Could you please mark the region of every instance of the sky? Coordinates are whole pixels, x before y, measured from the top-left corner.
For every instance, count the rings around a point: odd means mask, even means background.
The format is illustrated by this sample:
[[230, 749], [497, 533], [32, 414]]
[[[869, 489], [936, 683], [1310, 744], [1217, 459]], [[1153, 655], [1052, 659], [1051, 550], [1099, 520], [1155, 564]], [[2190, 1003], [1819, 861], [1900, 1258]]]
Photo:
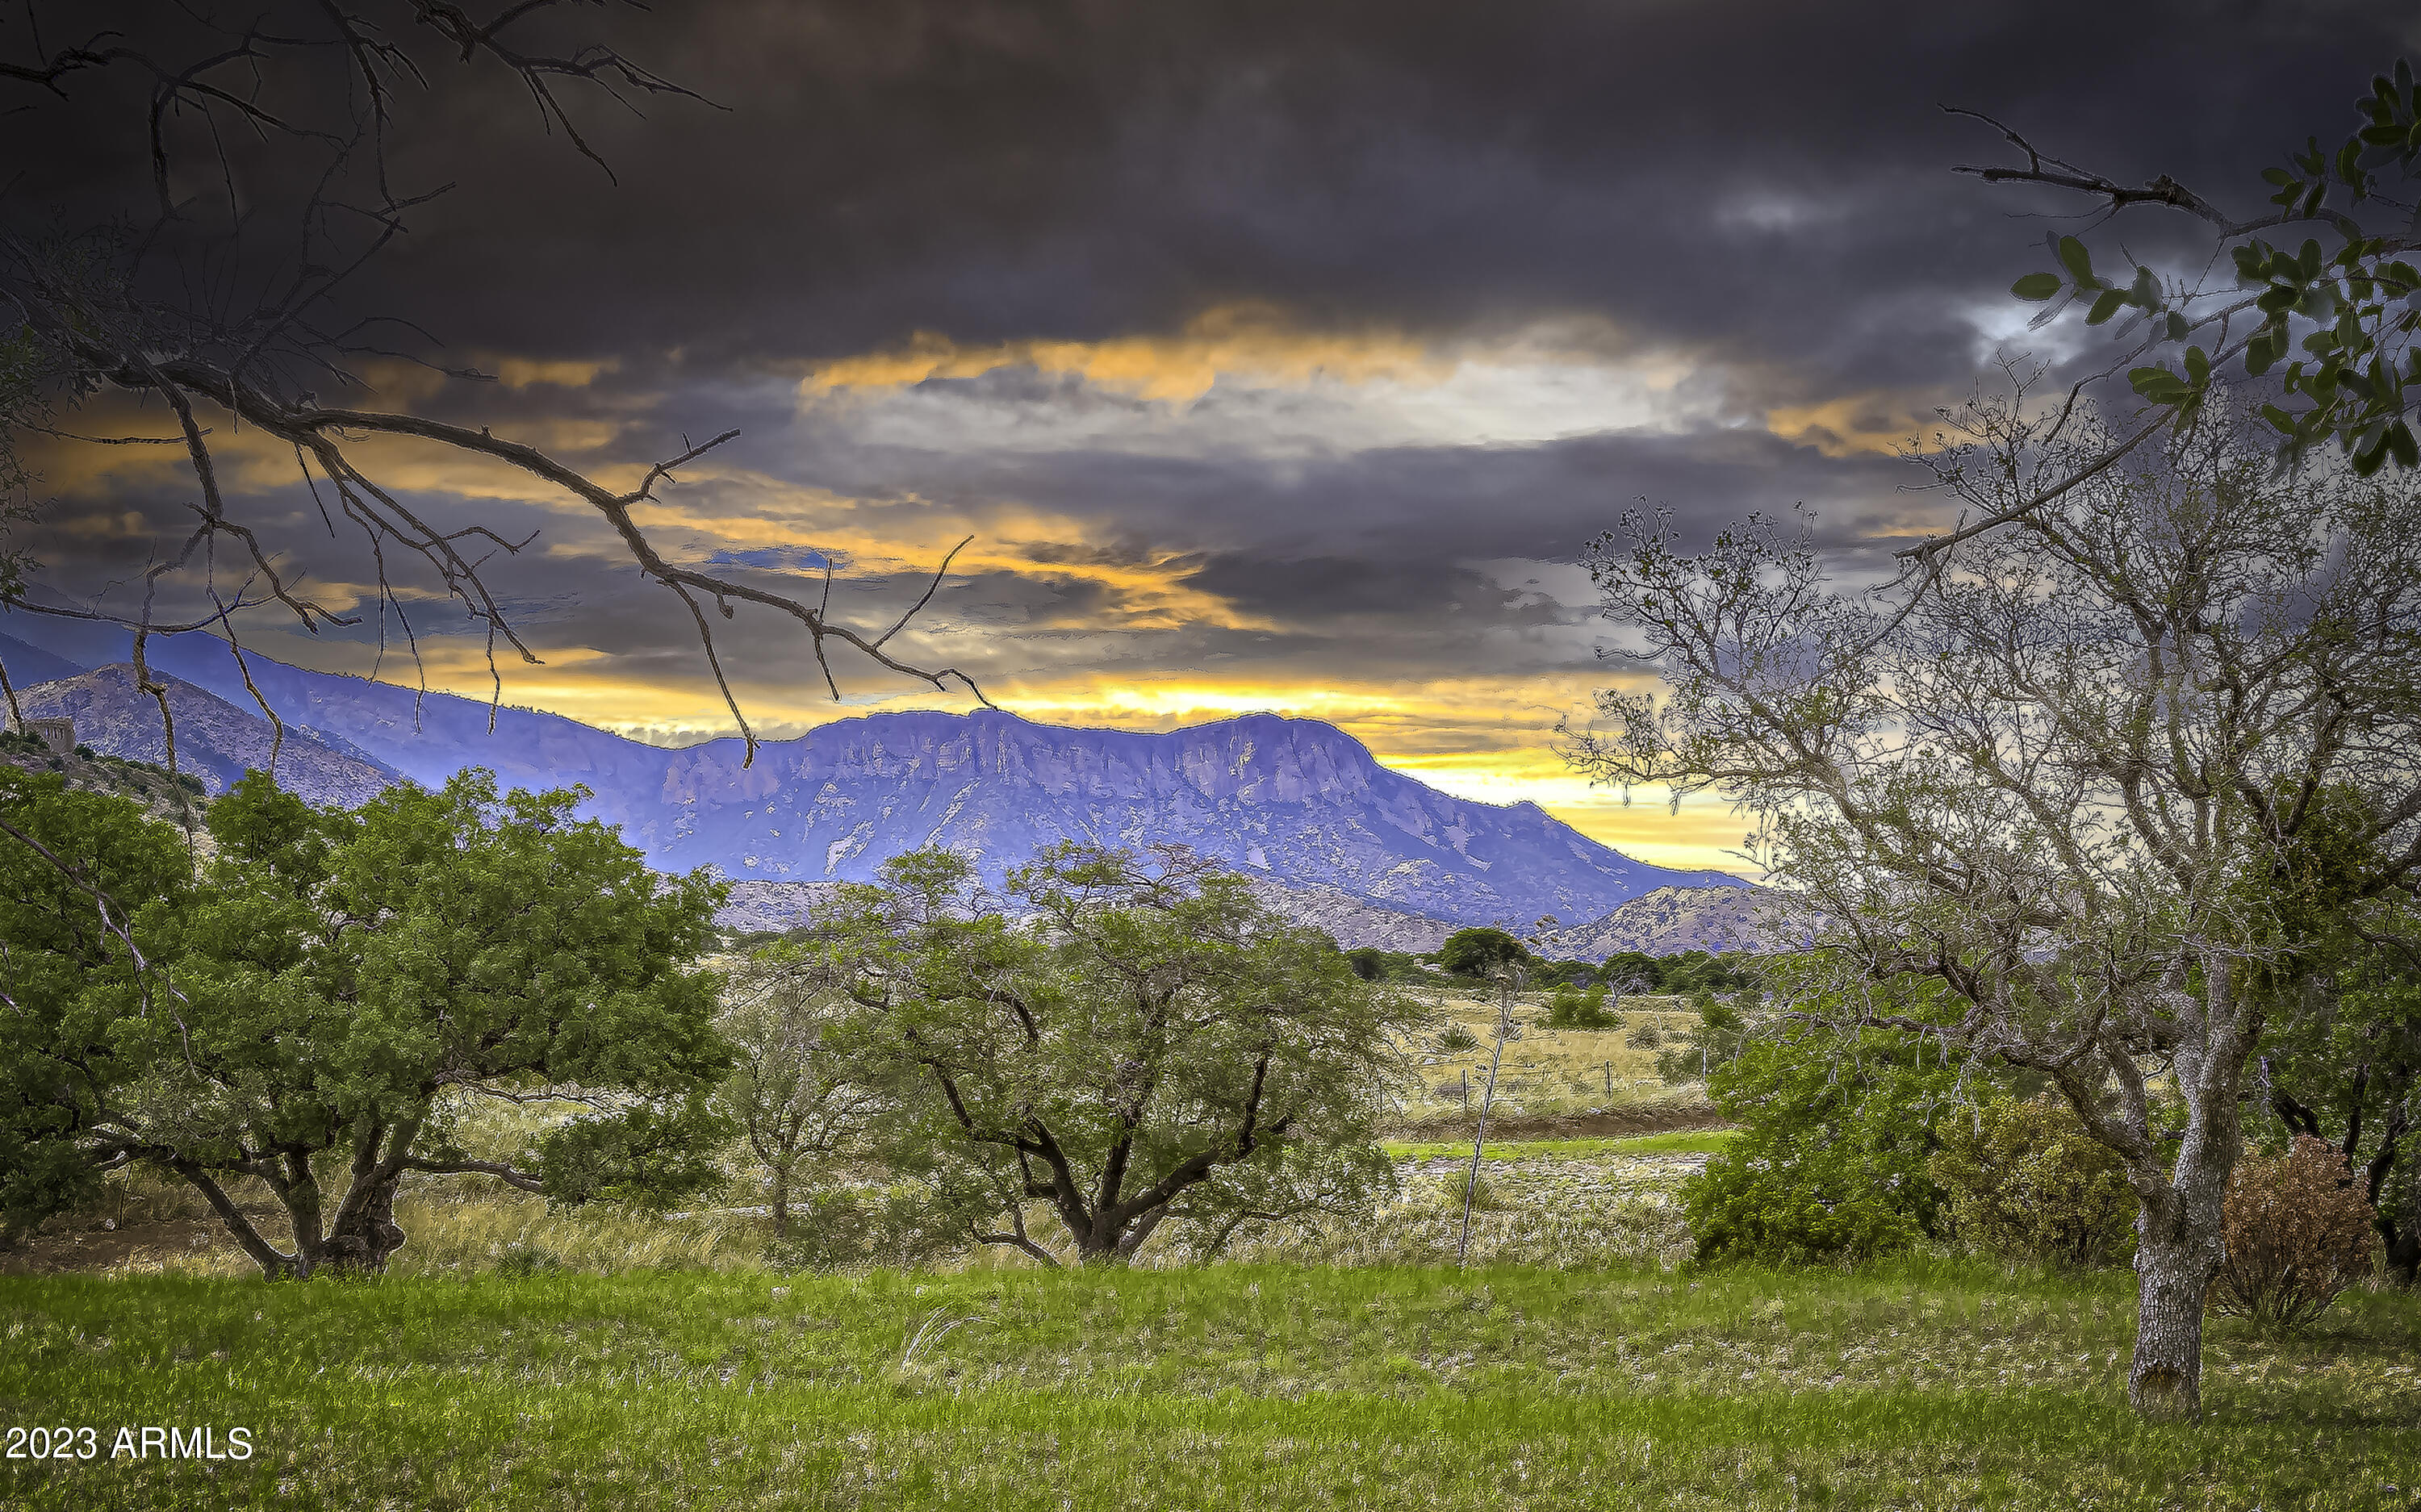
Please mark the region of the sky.
[[[398, 182], [451, 185], [357, 281], [359, 309], [398, 317], [396, 351], [495, 375], [468, 382], [393, 356], [361, 360], [350, 402], [485, 425], [618, 488], [691, 442], [738, 428], [635, 516], [664, 555], [811, 596], [831, 566], [835, 616], [881, 630], [964, 538], [929, 605], [892, 643], [908, 661], [964, 668], [997, 705], [1039, 721], [1163, 730], [1259, 709], [1333, 722], [1399, 771], [1490, 803], [1529, 799], [1645, 861], [1736, 867], [1741, 821], [1711, 802], [1680, 810], [1591, 787], [1557, 755], [1558, 722], [1588, 719], [1593, 689], [1634, 686], [1581, 564], [1590, 542], [1636, 508], [1669, 509], [1687, 543], [1751, 512], [1810, 508], [1823, 547], [1854, 574], [1945, 519], [1903, 451], [2014, 356], [2081, 373], [2096, 357], [2066, 326], [2032, 333], [2007, 289], [2084, 206], [1955, 174], [2008, 156], [1993, 131], [1942, 105], [1979, 110], [2121, 181], [2168, 173], [2235, 210], [2261, 203], [2259, 171], [2311, 134], [2342, 134], [2371, 74], [2421, 46], [2409, 7], [2363, 4], [1328, 4], [702, 3], [570, 18], [704, 98], [566, 99], [610, 173], [584, 158], [504, 78], [430, 64], [431, 89], [399, 101], [391, 164]], [[665, 744], [732, 730], [684, 607], [639, 574], [593, 509], [528, 477], [423, 444], [378, 444], [364, 462], [432, 522], [534, 539], [483, 569], [542, 664], [502, 663], [501, 697]], [[144, 565], [175, 552], [195, 486], [172, 449], [31, 440], [47, 507], [28, 534], [49, 602], [134, 604]], [[229, 491], [283, 563], [362, 623], [308, 633], [265, 611], [242, 621], [247, 645], [311, 668], [414, 677], [359, 542], [326, 530], [290, 460], [237, 431], [219, 438]], [[100, 86], [0, 115], [1, 218], [65, 223], [140, 201], [149, 183], [141, 120]], [[836, 706], [793, 623], [746, 609], [715, 630], [739, 703], [761, 736], [877, 709], [973, 707], [840, 655]], [[396, 570], [429, 685], [488, 696], [486, 644], [431, 575]], [[2191, 257], [2191, 227], [2145, 217], [2124, 228], [2138, 257]], [[20, 14], [0, 26], [0, 58], [32, 46]], [[162, 435], [160, 413], [117, 413], [100, 419]]]

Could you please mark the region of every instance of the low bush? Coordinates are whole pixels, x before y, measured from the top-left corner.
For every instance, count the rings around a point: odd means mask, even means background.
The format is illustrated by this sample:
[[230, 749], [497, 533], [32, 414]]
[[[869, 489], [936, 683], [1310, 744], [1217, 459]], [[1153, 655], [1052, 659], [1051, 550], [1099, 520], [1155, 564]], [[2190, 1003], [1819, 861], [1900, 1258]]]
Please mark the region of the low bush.
[[1679, 1045], [1663, 1047], [1655, 1057], [1659, 1077], [1669, 1085], [1708, 1079], [1715, 1068], [1735, 1059], [1748, 1039], [1748, 1027], [1737, 1006], [1708, 992], [1701, 991], [1695, 1003], [1700, 1023], [1681, 1037]]
[[2047, 1094], [2029, 1100], [2002, 1099], [1984, 1103], [1971, 1115], [1947, 1116], [1936, 1131], [1943, 1147], [1929, 1161], [1929, 1172], [1947, 1198], [1947, 1231], [1973, 1250], [2057, 1266], [2089, 1266], [2125, 1257], [2138, 1204], [2116, 1155], [2089, 1136], [2071, 1106], [2056, 1096]]
[[1659, 1025], [1652, 1021], [1643, 1022], [1632, 1030], [1625, 1037], [1625, 1047], [1635, 1050], [1658, 1050], [1663, 1044], [1663, 1036]]
[[2235, 1167], [2226, 1203], [2226, 1257], [2207, 1293], [2207, 1304], [2212, 1311], [2248, 1317], [2283, 1331], [2304, 1328], [2327, 1310], [2343, 1291], [2370, 1272], [2375, 1238], [2372, 1212], [2339, 1153], [2321, 1140], [2304, 1135], [2283, 1156], [2247, 1155]]
[[1732, 1061], [1717, 1063], [1708, 1090], [1715, 1104], [1742, 1126], [1739, 1137], [1683, 1186], [1681, 1194], [1701, 1263], [1859, 1260], [1910, 1247], [1932, 1232], [1942, 1194], [1926, 1169], [1937, 1121], [1948, 1108], [1958, 1075], [1902, 1037], [1878, 1030], [1848, 1035], [1818, 1030], [1793, 1037], [1752, 1039]]
[[903, 1269], [933, 1264], [968, 1247], [970, 1235], [956, 1214], [945, 1210], [920, 1188], [910, 1185], [896, 1188], [832, 1187], [811, 1190], [801, 1196], [793, 1212], [791, 1233], [768, 1243], [765, 1260], [774, 1268], [787, 1270], [833, 1270], [882, 1267]]
[[1546, 1023], [1549, 1028], [1598, 1030], [1618, 1027], [1622, 1021], [1607, 1007], [1607, 989], [1601, 985], [1581, 991], [1569, 985], [1556, 987], [1550, 1000]]

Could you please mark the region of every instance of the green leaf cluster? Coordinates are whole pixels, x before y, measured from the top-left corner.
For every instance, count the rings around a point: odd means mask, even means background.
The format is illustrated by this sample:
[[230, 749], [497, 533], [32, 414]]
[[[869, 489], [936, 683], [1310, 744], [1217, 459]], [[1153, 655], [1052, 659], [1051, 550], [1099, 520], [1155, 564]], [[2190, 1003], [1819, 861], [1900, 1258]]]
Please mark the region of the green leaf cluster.
[[[2226, 358], [2240, 355], [2250, 377], [2278, 373], [2283, 400], [2259, 408], [2290, 461], [2323, 443], [2335, 442], [2359, 475], [2371, 476], [2391, 460], [2401, 469], [2421, 466], [2421, 448], [2408, 417], [2413, 385], [2421, 384], [2421, 354], [2411, 339], [2421, 327], [2421, 274], [2406, 257], [2412, 230], [2401, 213], [2392, 230], [2373, 227], [2361, 218], [2375, 205], [2397, 207], [2388, 192], [2399, 180], [2409, 187], [2421, 162], [2421, 90], [2408, 63], [2399, 61], [2353, 104], [2360, 126], [2331, 148], [2316, 137], [2261, 176], [2279, 212], [2255, 226], [2311, 222], [2337, 242], [2333, 253], [2315, 236], [2290, 248], [2240, 226], [2220, 235], [2235, 273], [2237, 296], [2164, 282], [2139, 263], [2123, 284], [2096, 274], [2090, 249], [2078, 236], [2053, 234], [2047, 243], [2057, 271], [2029, 272], [2011, 286], [2015, 298], [2049, 305], [2032, 322], [2038, 326], [2083, 302], [2088, 325], [2102, 325], [2127, 309], [2150, 324], [2146, 346], [2183, 346], [2176, 360], [2146, 362], [2129, 369], [2137, 396], [2189, 421], [2210, 394], [2212, 375]], [[2192, 337], [2208, 330], [2223, 343], [2208, 351]], [[2247, 314], [2254, 329], [2236, 337]]]
[[[1, 834], [0, 980], [8, 1021], [0, 1059], [9, 1099], [0, 1122], [50, 1170], [145, 1162], [199, 1188], [265, 1271], [304, 1274], [322, 1264], [374, 1268], [403, 1240], [389, 1213], [397, 1184], [411, 1172], [483, 1172], [568, 1199], [695, 1190], [695, 1169], [672, 1153], [676, 1136], [708, 1131], [682, 1105], [724, 1070], [728, 1057], [712, 1026], [716, 978], [695, 968], [722, 889], [701, 874], [665, 880], [604, 827], [572, 818], [578, 792], [499, 794], [486, 772], [461, 774], [435, 792], [401, 784], [353, 811], [313, 808], [253, 772], [214, 802], [207, 817], [214, 853], [192, 860], [180, 834], [126, 802], [0, 771], [0, 818], [70, 863], [71, 876]], [[529, 1161], [475, 1159], [449, 1136], [450, 1116], [467, 1096], [542, 1097], [558, 1090], [579, 1094], [591, 1112]], [[283, 1249], [235, 1210], [229, 1182], [259, 1182], [277, 1197], [292, 1235]], [[133, 921], [122, 938], [96, 925], [96, 887]], [[70, 1194], [54, 1180], [49, 1197], [10, 1189], [19, 1214]]]
[[1683, 1186], [1681, 1198], [1702, 1263], [1859, 1260], [1909, 1248], [1934, 1232], [1945, 1194], [1929, 1170], [1938, 1124], [1954, 1108], [1960, 1077], [1932, 1048], [1898, 1031], [1811, 1029], [1757, 1037], [1710, 1079], [1709, 1097], [1742, 1126], [1742, 1135]]

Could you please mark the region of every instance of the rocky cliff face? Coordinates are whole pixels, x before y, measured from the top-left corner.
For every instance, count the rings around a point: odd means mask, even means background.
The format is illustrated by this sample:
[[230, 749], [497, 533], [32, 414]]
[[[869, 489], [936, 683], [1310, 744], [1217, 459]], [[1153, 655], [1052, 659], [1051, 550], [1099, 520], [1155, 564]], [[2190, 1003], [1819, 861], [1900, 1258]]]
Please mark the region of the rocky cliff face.
[[669, 754], [655, 793], [617, 795], [625, 833], [669, 868], [713, 864], [736, 877], [793, 881], [867, 881], [887, 857], [927, 843], [972, 854], [990, 881], [1059, 841], [1135, 847], [1175, 842], [1289, 887], [1329, 887], [1367, 903], [1439, 919], [1526, 928], [1537, 917], [1592, 918], [1656, 885], [1727, 883], [1721, 874], [1675, 872], [1636, 863], [1525, 803], [1502, 808], [1450, 797], [1382, 766], [1356, 741], [1325, 724], [1259, 714], [1164, 734], [1044, 726], [989, 709], [967, 715], [902, 712], [839, 721], [790, 741], [766, 743], [746, 771], [738, 740], [718, 740]]
[[[66, 718], [74, 723], [77, 740], [100, 753], [164, 765], [168, 749], [157, 702], [139, 690], [133, 665], [118, 662], [74, 677], [48, 681], [19, 694], [27, 719]], [[165, 694], [176, 730], [178, 769], [196, 775], [211, 795], [220, 793], [250, 769], [270, 767], [273, 729], [256, 710], [241, 709], [206, 691], [171, 677]], [[395, 781], [397, 774], [341, 740], [289, 722], [273, 769], [280, 785], [314, 803], [357, 806]]]
[[[1002, 712], [881, 714], [833, 722], [793, 740], [764, 742], [749, 767], [737, 739], [662, 750], [551, 715], [294, 668], [253, 656], [252, 677], [292, 732], [279, 774], [304, 745], [360, 765], [308, 768], [314, 794], [357, 803], [365, 767], [434, 785], [464, 766], [489, 767], [508, 786], [591, 787], [586, 813], [621, 827], [626, 838], [666, 870], [711, 865], [736, 879], [781, 881], [870, 881], [885, 858], [930, 843], [974, 855], [989, 881], [1064, 839], [1114, 846], [1181, 843], [1274, 884], [1339, 894], [1345, 904], [1461, 925], [1494, 924], [1526, 932], [1539, 916], [1591, 920], [1658, 886], [1730, 886], [1728, 876], [1648, 866], [1585, 836], [1529, 803], [1503, 808], [1448, 796], [1379, 764], [1358, 741], [1320, 723], [1257, 714], [1164, 734], [1039, 725]], [[210, 772], [222, 786], [247, 760], [266, 759], [267, 738], [224, 643], [195, 634], [154, 644], [154, 666], [194, 683], [222, 726]], [[147, 737], [130, 685], [117, 754], [156, 759], [156, 712]], [[1424, 949], [1405, 925], [1367, 921], [1335, 931], [1392, 948]], [[246, 745], [233, 725], [257, 725]]]

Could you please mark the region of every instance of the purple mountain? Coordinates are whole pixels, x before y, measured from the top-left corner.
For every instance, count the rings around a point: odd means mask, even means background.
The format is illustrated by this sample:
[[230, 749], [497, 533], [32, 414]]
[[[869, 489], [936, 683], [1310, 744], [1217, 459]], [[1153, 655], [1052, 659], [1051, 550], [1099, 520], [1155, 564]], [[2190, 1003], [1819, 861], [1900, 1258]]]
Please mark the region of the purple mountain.
[[[997, 711], [882, 713], [836, 721], [795, 740], [764, 742], [748, 769], [736, 738], [664, 750], [535, 710], [489, 708], [476, 701], [299, 669], [251, 656], [252, 678], [283, 719], [425, 784], [478, 765], [516, 787], [586, 785], [596, 796], [585, 806], [668, 870], [711, 865], [734, 878], [796, 881], [868, 881], [885, 858], [931, 842], [971, 853], [991, 881], [1060, 839], [1129, 846], [1175, 841], [1289, 887], [1325, 887], [1432, 919], [1524, 928], [1544, 914], [1578, 926], [1657, 888], [1734, 885], [1729, 875], [1648, 866], [1587, 837], [1529, 803], [1497, 806], [1452, 797], [1380, 765], [1358, 741], [1321, 722], [1253, 714], [1164, 734], [1046, 725]], [[153, 664], [244, 709], [254, 707], [225, 643], [191, 634], [152, 646]]]

